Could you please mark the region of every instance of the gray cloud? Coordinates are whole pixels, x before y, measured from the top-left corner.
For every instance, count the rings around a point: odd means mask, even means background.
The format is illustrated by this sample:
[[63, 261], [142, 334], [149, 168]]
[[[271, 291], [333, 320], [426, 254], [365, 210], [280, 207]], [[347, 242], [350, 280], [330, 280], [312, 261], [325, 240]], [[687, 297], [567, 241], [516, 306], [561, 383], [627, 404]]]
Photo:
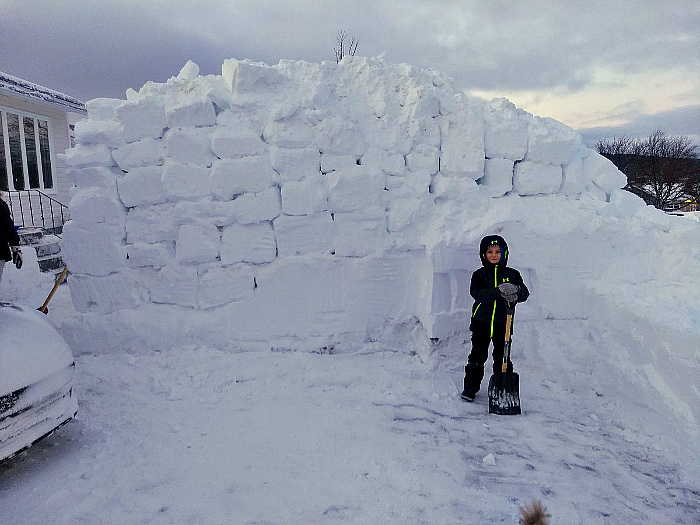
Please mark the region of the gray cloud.
[[620, 126], [598, 127], [583, 128], [578, 130], [587, 145], [592, 146], [600, 140], [611, 139], [615, 137], [627, 136], [634, 138], [646, 138], [658, 129], [670, 135], [683, 135], [687, 136], [700, 146], [700, 105], [694, 105], [667, 111], [645, 115], [638, 115], [626, 124]]
[[[235, 0], [168, 2], [161, 0], [117, 0], [57, 2], [53, 0], [4, 0], [0, 5], [0, 70], [50, 87], [84, 100], [102, 96], [123, 97], [127, 87], [138, 88], [148, 80], [163, 81], [176, 74], [187, 59], [195, 60], [203, 74], [219, 73], [224, 58], [248, 58], [274, 64], [283, 58], [315, 61], [334, 60], [333, 48], [339, 28], [360, 39], [358, 54], [371, 56], [386, 52], [387, 60], [442, 70], [454, 78], [459, 89], [472, 90], [576, 92], [592, 88], [594, 68], [603, 66], [619, 75], [619, 84], [625, 84], [625, 74], [685, 70], [690, 78], [700, 78], [699, 34], [700, 12], [695, 1], [659, 1], [520, 2], [505, 1], [467, 2], [456, 0], [396, 0], [347, 2], [335, 0]], [[626, 117], [643, 124], [643, 116], [630, 107]], [[696, 92], [688, 102], [698, 99]]]

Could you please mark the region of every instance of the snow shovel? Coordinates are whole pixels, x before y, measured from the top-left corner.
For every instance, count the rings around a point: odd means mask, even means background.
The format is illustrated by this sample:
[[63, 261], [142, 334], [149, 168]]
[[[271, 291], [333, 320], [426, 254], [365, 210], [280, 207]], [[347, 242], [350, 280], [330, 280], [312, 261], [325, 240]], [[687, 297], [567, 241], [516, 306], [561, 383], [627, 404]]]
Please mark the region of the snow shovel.
[[509, 304], [507, 313], [505, 337], [504, 354], [501, 373], [495, 373], [491, 376], [488, 389], [489, 399], [489, 414], [493, 413], [501, 415], [516, 415], [521, 414], [520, 400], [519, 395], [519, 377], [517, 373], [507, 371], [507, 365], [510, 359], [511, 347], [511, 331], [515, 308]]
[[65, 266], [61, 273], [60, 273], [49, 294], [44, 302], [37, 310], [47, 315], [48, 315], [48, 305], [51, 299], [55, 293], [58, 287], [66, 276], [68, 272], [67, 266]]

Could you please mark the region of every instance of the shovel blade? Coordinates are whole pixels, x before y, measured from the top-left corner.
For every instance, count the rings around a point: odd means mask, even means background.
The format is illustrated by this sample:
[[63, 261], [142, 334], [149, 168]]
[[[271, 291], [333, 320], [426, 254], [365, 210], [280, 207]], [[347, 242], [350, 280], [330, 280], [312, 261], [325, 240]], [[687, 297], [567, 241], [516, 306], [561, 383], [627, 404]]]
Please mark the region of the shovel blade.
[[519, 377], [517, 373], [511, 372], [496, 373], [491, 376], [488, 389], [489, 397], [489, 413], [504, 415], [516, 415], [521, 414], [520, 400], [519, 395]]

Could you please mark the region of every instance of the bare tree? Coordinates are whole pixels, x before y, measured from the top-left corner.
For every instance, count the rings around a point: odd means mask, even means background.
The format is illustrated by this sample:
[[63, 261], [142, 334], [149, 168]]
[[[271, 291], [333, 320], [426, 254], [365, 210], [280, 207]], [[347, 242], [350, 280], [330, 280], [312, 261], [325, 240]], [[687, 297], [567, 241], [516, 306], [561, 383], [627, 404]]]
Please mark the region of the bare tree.
[[601, 141], [596, 144], [596, 149], [603, 155], [610, 159], [628, 178], [628, 189], [638, 194], [643, 193], [658, 209], [666, 209], [688, 195], [697, 197], [699, 172], [698, 165], [699, 148], [686, 136], [669, 136], [661, 130], [657, 130], [646, 139], [633, 140], [627, 137], [615, 138], [611, 141]]
[[344, 56], [354, 56], [356, 52], [359, 41], [356, 37], [350, 37], [349, 43], [345, 42], [349, 35], [343, 30], [339, 30], [337, 37], [337, 47], [334, 48], [336, 60], [336, 64], [340, 62]]

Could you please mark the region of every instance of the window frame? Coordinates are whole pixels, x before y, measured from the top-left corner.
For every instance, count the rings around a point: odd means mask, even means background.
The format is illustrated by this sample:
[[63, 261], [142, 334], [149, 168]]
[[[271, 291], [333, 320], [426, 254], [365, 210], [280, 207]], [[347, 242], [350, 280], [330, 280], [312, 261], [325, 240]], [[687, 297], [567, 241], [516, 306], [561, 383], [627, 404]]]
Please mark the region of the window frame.
[[[9, 191], [17, 191], [14, 186], [14, 178], [12, 173], [11, 154], [9, 146], [8, 113], [18, 115], [23, 174], [25, 187], [22, 191], [38, 190], [49, 195], [54, 195], [58, 194], [53, 130], [51, 117], [6, 106], [0, 105], [0, 124], [2, 128], [3, 145], [5, 154], [5, 168], [7, 175]], [[30, 187], [27, 153], [25, 138], [24, 123], [24, 117], [34, 119], [34, 146], [37, 162], [37, 169], [39, 177], [39, 186], [35, 188]], [[39, 130], [39, 120], [47, 122], [49, 158], [52, 187], [46, 189], [43, 174], [43, 161], [42, 157]]]

